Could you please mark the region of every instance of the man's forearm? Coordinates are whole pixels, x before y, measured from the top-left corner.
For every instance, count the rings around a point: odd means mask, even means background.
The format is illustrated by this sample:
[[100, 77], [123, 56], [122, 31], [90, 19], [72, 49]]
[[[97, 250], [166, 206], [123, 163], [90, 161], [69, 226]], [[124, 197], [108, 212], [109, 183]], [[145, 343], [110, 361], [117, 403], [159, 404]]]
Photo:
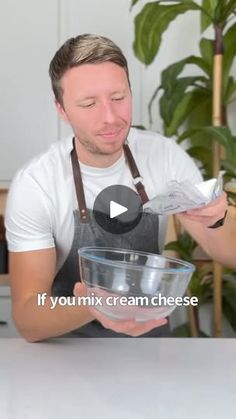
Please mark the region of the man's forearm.
[[60, 336], [78, 328], [93, 320], [94, 318], [89, 310], [86, 306], [71, 305], [64, 305], [64, 306], [57, 304], [52, 309], [52, 303], [48, 295], [44, 301], [44, 305], [38, 305], [38, 296], [32, 296], [24, 304], [17, 308], [17, 303], [13, 309], [13, 317], [17, 327], [22, 336], [27, 340], [33, 342], [40, 341], [52, 337]]

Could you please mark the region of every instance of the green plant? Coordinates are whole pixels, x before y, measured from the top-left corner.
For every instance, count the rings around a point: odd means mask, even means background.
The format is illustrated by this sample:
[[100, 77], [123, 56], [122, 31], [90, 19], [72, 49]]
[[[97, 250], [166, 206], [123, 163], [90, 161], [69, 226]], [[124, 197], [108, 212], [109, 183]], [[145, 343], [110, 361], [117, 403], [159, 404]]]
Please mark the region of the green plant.
[[[200, 5], [196, 2], [187, 0], [181, 1], [163, 1], [147, 2], [135, 19], [135, 31], [134, 52], [138, 59], [147, 65], [152, 64], [159, 51], [163, 34], [174, 19], [181, 14], [195, 11], [200, 13], [201, 25], [201, 34], [199, 44], [199, 56], [192, 55], [172, 64], [162, 71], [160, 86], [157, 86], [149, 103], [150, 124], [153, 118], [152, 113], [154, 103], [158, 99], [160, 107], [160, 114], [163, 121], [163, 129], [165, 134], [169, 136], [176, 135], [179, 143], [186, 139], [191, 140], [191, 145], [188, 150], [189, 154], [200, 162], [205, 178], [211, 177], [214, 172], [212, 154], [213, 143], [217, 142], [224, 148], [224, 154], [219, 165], [226, 170], [226, 178], [236, 178], [236, 139], [231, 133], [227, 121], [227, 105], [236, 99], [236, 81], [230, 73], [236, 53], [236, 0], [203, 0]], [[222, 100], [222, 114], [215, 116], [221, 120], [214, 124], [212, 113], [214, 92], [213, 86], [214, 72], [219, 71], [222, 64], [222, 85], [219, 93]], [[207, 38], [202, 35], [210, 25], [213, 29], [214, 39]], [[192, 76], [192, 66], [196, 67], [200, 73], [196, 76]], [[214, 57], [225, 57], [220, 61], [215, 62]], [[190, 71], [190, 76], [182, 76], [183, 72]], [[133, 0], [133, 6], [140, 0]], [[215, 171], [219, 170], [218, 166]]]
[[[225, 170], [225, 181], [236, 178], [236, 138], [232, 133], [228, 123], [227, 113], [229, 104], [236, 100], [236, 82], [231, 73], [236, 53], [236, 0], [204, 0], [200, 2], [187, 0], [160, 0], [162, 1], [147, 2], [135, 18], [135, 31], [134, 52], [138, 59], [148, 66], [152, 64], [158, 53], [162, 40], [162, 35], [178, 15], [196, 11], [200, 15], [201, 29], [199, 44], [199, 56], [192, 55], [170, 65], [161, 72], [161, 84], [155, 88], [148, 107], [150, 122], [152, 124], [154, 106], [158, 101], [163, 124], [163, 131], [168, 136], [176, 136], [178, 143], [188, 139], [188, 153], [199, 162], [203, 174], [205, 178], [216, 176], [221, 168]], [[214, 298], [220, 312], [222, 303], [227, 316], [234, 328], [236, 324], [236, 307], [230, 295], [236, 295], [233, 286], [223, 279], [223, 291], [221, 295], [221, 272], [214, 263], [212, 272], [206, 272], [201, 269], [197, 269], [191, 283], [192, 292], [199, 297], [201, 302]], [[178, 241], [169, 244], [167, 248], [176, 250], [182, 258], [191, 261], [195, 245], [185, 232], [185, 236], [180, 235]], [[208, 28], [212, 28], [213, 38], [208, 38], [203, 35]], [[233, 192], [229, 197], [231, 203], [236, 204], [235, 196]], [[192, 65], [197, 69], [197, 75], [192, 76]], [[132, 0], [132, 6], [136, 5], [140, 0]]]
[[[172, 241], [165, 246], [165, 250], [171, 250], [177, 252], [180, 258], [196, 265], [196, 269], [191, 279], [190, 286], [191, 294], [197, 297], [199, 302], [199, 306], [207, 303], [213, 301], [213, 291], [214, 287], [212, 263], [208, 261], [197, 263], [194, 258], [193, 254], [198, 244], [185, 232], [180, 234], [177, 241]], [[234, 273], [228, 269], [224, 269], [223, 276], [223, 289], [222, 293], [223, 313], [236, 333], [236, 283]], [[173, 336], [190, 336], [189, 324], [186, 323], [176, 328], [173, 332]], [[199, 330], [199, 336], [203, 337], [206, 336], [203, 331]], [[196, 320], [198, 324], [198, 309], [196, 309]]]

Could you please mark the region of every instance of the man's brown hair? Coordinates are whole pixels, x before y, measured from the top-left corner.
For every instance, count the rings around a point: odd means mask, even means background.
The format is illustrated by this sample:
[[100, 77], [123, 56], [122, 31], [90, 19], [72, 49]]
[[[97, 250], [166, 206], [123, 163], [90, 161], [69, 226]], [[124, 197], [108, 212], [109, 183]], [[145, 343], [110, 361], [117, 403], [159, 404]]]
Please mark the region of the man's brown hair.
[[91, 34], [84, 34], [76, 37], [68, 39], [59, 49], [54, 56], [50, 64], [49, 73], [51, 79], [52, 87], [56, 99], [63, 107], [63, 90], [60, 83], [63, 76], [68, 69], [85, 64], [97, 64], [107, 62], [111, 62], [116, 64], [123, 68], [126, 72], [129, 84], [130, 85], [127, 61], [121, 50], [114, 42], [107, 38], [102, 36]]

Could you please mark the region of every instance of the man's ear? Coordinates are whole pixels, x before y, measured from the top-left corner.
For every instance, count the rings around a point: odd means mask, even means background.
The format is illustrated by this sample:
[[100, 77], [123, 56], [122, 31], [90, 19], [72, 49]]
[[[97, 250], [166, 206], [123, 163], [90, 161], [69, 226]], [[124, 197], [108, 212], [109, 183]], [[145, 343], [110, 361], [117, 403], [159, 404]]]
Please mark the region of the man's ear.
[[58, 112], [60, 116], [64, 121], [64, 122], [69, 123], [68, 118], [64, 109], [62, 105], [56, 100], [55, 99], [55, 104]]

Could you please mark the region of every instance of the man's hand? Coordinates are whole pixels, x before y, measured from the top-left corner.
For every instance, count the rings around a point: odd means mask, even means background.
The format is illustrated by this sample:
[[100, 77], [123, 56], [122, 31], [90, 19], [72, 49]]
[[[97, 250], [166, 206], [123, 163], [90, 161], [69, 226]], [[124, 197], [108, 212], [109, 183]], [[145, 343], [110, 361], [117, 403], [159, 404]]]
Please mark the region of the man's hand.
[[[142, 335], [157, 327], [163, 326], [167, 323], [167, 319], [151, 320], [143, 322], [138, 322], [133, 319], [122, 320], [112, 320], [107, 316], [103, 314], [93, 307], [89, 306], [88, 307], [94, 317], [102, 324], [104, 328], [110, 329], [118, 333], [123, 333], [134, 337]], [[74, 291], [74, 295], [78, 297], [86, 295], [86, 289], [83, 283], [79, 282], [75, 284]]]
[[227, 196], [225, 192], [223, 192], [222, 195], [209, 204], [203, 207], [186, 211], [178, 214], [179, 220], [184, 222], [185, 219], [188, 219], [190, 221], [198, 222], [207, 227], [214, 225], [220, 219], [224, 218], [227, 207]]

